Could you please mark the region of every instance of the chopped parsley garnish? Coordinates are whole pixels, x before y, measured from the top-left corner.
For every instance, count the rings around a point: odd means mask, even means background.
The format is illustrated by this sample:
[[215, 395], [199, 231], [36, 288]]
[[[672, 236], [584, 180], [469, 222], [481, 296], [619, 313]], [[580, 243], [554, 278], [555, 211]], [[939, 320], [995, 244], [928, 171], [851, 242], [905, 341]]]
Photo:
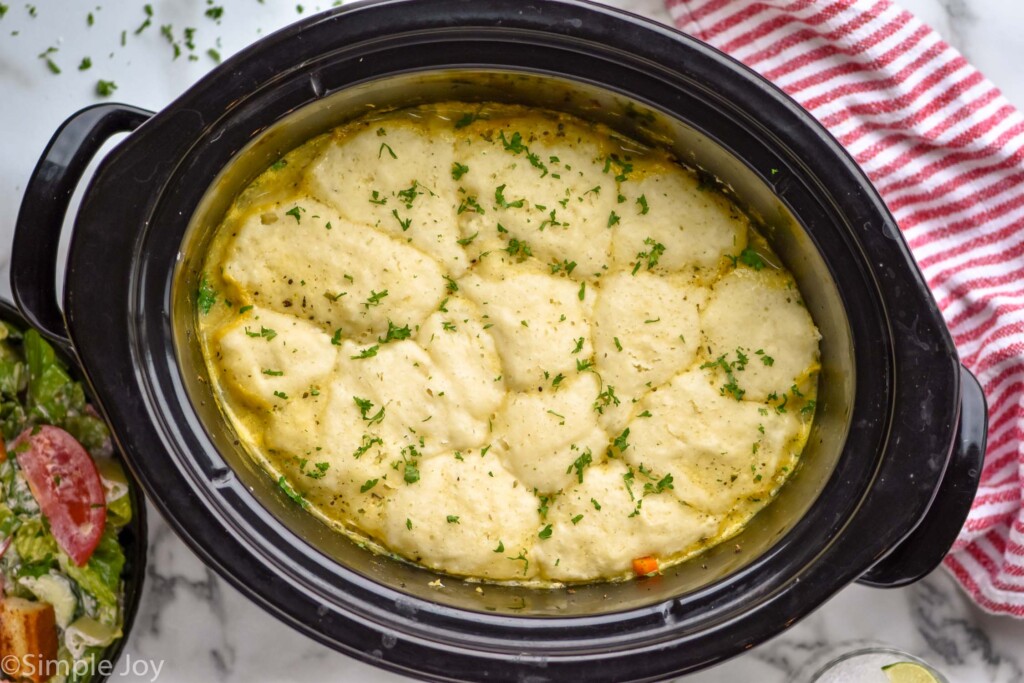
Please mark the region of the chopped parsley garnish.
[[370, 197], [369, 202], [373, 204], [381, 205], [385, 205], [387, 202], [387, 197], [383, 196], [379, 191], [373, 190]]
[[458, 283], [448, 275], [443, 275], [443, 278], [446, 282], [446, 286], [449, 293], [456, 293], [459, 289]]
[[538, 538], [545, 540], [550, 538], [552, 534], [552, 525], [548, 523], [538, 534]]
[[498, 206], [502, 208], [520, 208], [524, 206], [524, 199], [519, 199], [509, 203], [504, 196], [504, 190], [507, 184], [502, 184], [495, 189], [495, 200]]
[[595, 509], [595, 510], [599, 511], [601, 510], [601, 506], [599, 502], [595, 499], [591, 497], [590, 501]]
[[288, 165], [287, 159], [281, 158], [275, 162], [270, 166], [271, 170], [277, 171], [281, 170]]
[[245, 332], [248, 337], [261, 337], [267, 340], [268, 342], [277, 336], [277, 332], [272, 329], [261, 326], [259, 333], [250, 331], [248, 327], [245, 327]]
[[592, 360], [576, 359], [576, 366], [577, 372], [582, 372], [590, 370], [594, 364]]
[[581, 302], [585, 299], [586, 289], [586, 283], [585, 281], [581, 283], [578, 293], [578, 298]]
[[653, 483], [648, 481], [644, 485], [644, 491], [645, 495], [652, 494], [659, 494], [667, 490], [674, 488], [673, 481], [673, 475], [670, 473]]
[[800, 415], [805, 416], [812, 415], [816, 408], [816, 400], [807, 400], [804, 405], [800, 410]]
[[518, 132], [514, 132], [512, 135], [511, 140], [506, 139], [504, 131], [499, 131], [499, 137], [505, 150], [517, 154], [521, 153], [528, 148], [522, 144], [522, 135]]
[[632, 490], [631, 486], [635, 478], [635, 474], [631, 467], [623, 476], [623, 480], [626, 488], [631, 500], [635, 500], [635, 496]]
[[528, 244], [515, 238], [511, 238], [505, 250], [509, 255], [514, 257], [518, 262], [522, 262], [532, 255], [532, 251]]
[[566, 378], [562, 373], [558, 373], [552, 380], [552, 387], [557, 389], [561, 383]]
[[457, 215], [460, 215], [465, 212], [470, 211], [481, 215], [485, 214], [485, 210], [478, 202], [475, 196], [467, 196], [465, 199], [461, 200], [457, 210]]
[[614, 386], [608, 384], [601, 393], [597, 397], [593, 405], [594, 410], [600, 414], [603, 414], [604, 410], [612, 405], [616, 406], [620, 405], [620, 400], [615, 394]]
[[628, 440], [630, 430], [627, 426], [613, 441], [608, 451], [608, 457], [616, 457], [626, 451], [629, 447]]
[[332, 345], [341, 346], [342, 329], [338, 327], [334, 332], [331, 338]]
[[308, 471], [304, 469], [306, 463], [303, 460], [302, 464], [303, 470], [303, 474], [308, 477], [316, 480], [323, 478], [330, 466], [329, 462], [319, 462], [314, 464], [314, 468]]
[[296, 206], [291, 209], [284, 214], [294, 217], [297, 223], [301, 223], [301, 212], [305, 210], [298, 206]]
[[592, 454], [589, 448], [584, 452], [566, 469], [566, 475], [575, 469], [578, 480], [579, 483], [583, 483], [583, 472], [586, 467], [592, 464]]
[[560, 263], [554, 263], [549, 264], [551, 274], [556, 274], [563, 271], [567, 276], [574, 270], [577, 265], [576, 261], [570, 261], [564, 260]]
[[383, 338], [378, 337], [378, 343], [385, 344], [394, 341], [408, 339], [411, 335], [411, 331], [408, 325], [401, 327], [397, 327], [389, 318], [388, 323], [388, 330]]
[[363, 434], [361, 445], [353, 452], [354, 459], [358, 459], [360, 457], [375, 445], [383, 445], [383, 442], [381, 438], [367, 434]]
[[239, 311], [238, 311], [240, 315], [245, 313], [253, 309], [255, 307], [252, 305], [246, 305], [241, 307], [240, 306]]
[[263, 369], [262, 372], [264, 375], [273, 376], [283, 376], [284, 372], [279, 370]]
[[754, 250], [749, 248], [745, 248], [738, 257], [727, 256], [735, 267], [739, 262], [757, 271], [762, 270], [766, 264], [762, 257]]
[[379, 349], [379, 345], [374, 345], [364, 349], [357, 355], [349, 357], [352, 359], [364, 359], [374, 357], [376, 356]]
[[469, 113], [465, 113], [462, 117], [455, 122], [454, 127], [456, 129], [460, 129], [468, 126], [475, 121], [478, 117], [478, 115]]
[[370, 479], [365, 482], [360, 488], [360, 492], [365, 493], [372, 489], [378, 482], [378, 478], [373, 478], [375, 479]]
[[[416, 483], [420, 478], [420, 473], [417, 466], [419, 454], [415, 446], [409, 445], [401, 450], [401, 456], [402, 460], [392, 463], [392, 467], [397, 470], [401, 466], [403, 469], [403, 479], [408, 484]], [[422, 447], [423, 441], [421, 436], [420, 443]]]
[[646, 198], [643, 193], [639, 198], [637, 198], [636, 202], [640, 208], [640, 215], [646, 215], [649, 211], [649, 207]]
[[382, 405], [377, 412], [371, 415], [370, 413], [374, 407], [374, 403], [368, 399], [364, 399], [353, 395], [353, 399], [360, 411], [362, 419], [370, 425], [382, 422], [385, 415], [385, 409]]
[[457, 243], [462, 246], [467, 246], [474, 241], [477, 236], [479, 235], [479, 231], [468, 237], [457, 240]]
[[381, 143], [378, 154], [378, 159], [380, 159], [385, 149], [387, 150], [390, 155], [392, 159], [397, 159], [397, 156], [391, 147], [386, 143]]
[[619, 182], [623, 182], [628, 179], [628, 174], [633, 171], [633, 165], [627, 161], [622, 160], [618, 155], [613, 154], [606, 157], [603, 172], [607, 173], [614, 168], [619, 170], [614, 179]]
[[406, 521], [406, 527], [409, 531], [413, 529], [413, 525], [411, 519], [407, 518]]
[[284, 477], [280, 476], [277, 483], [280, 489], [294, 502], [304, 508], [308, 508], [308, 502], [300, 495], [295, 491]]
[[371, 295], [363, 305], [367, 310], [371, 307], [379, 306], [384, 298], [388, 296], [388, 290], [383, 290], [379, 292], [371, 289]]
[[584, 518], [583, 514], [579, 514], [571, 518], [572, 525], [576, 525]]
[[505, 548], [503, 543], [499, 538], [499, 541], [497, 547], [492, 551], [495, 553], [501, 553], [505, 551]]
[[746, 358], [737, 348], [737, 351], [740, 355], [738, 360], [730, 363], [727, 359], [727, 354], [720, 355], [716, 360], [703, 363], [700, 367], [704, 369], [719, 367], [725, 372], [727, 381], [726, 384], [721, 387], [720, 392], [723, 396], [727, 394], [732, 396], [737, 400], [741, 400], [745, 394], [745, 390], [739, 387], [734, 372], [743, 370], [746, 364]]
[[287, 394], [284, 392], [275, 390], [273, 393], [274, 396], [278, 398], [283, 400], [287, 400], [289, 398]]
[[459, 516], [455, 515], [447, 515], [446, 519], [448, 523], [452, 524], [456, 524], [460, 523], [459, 520]]
[[197, 306], [203, 314], [208, 314], [213, 306], [216, 302], [216, 293], [210, 284], [205, 274], [203, 274], [200, 280], [197, 295]]
[[454, 162], [452, 168], [451, 173], [453, 180], [458, 180], [469, 171], [468, 165], [465, 165], [458, 162]]
[[407, 218], [403, 220], [398, 213], [397, 209], [392, 210], [392, 215], [396, 220], [399, 224], [403, 232], [408, 230], [411, 225], [411, 218]]
[[528, 573], [529, 561], [525, 555], [525, 551], [521, 551], [517, 556], [513, 557], [510, 556], [506, 558], [513, 561], [523, 561], [524, 565], [523, 572], [524, 576]]
[[418, 181], [414, 180], [412, 185], [408, 188], [397, 192], [397, 196], [402, 200], [406, 207], [411, 209], [416, 198], [424, 193], [419, 191], [419, 186]]
[[90, 57], [87, 56], [83, 58], [78, 67], [78, 70], [82, 71], [87, 70], [92, 67], [92, 61]]
[[224, 11], [223, 7], [217, 6], [206, 8], [205, 15], [206, 16], [217, 21], [218, 21], [222, 18]]
[[584, 345], [585, 338], [581, 336], [575, 340], [575, 346], [572, 352], [574, 354], [581, 352]]
[[774, 362], [774, 358], [766, 354], [763, 349], [759, 349], [754, 353], [759, 356], [760, 356], [761, 360], [764, 365], [769, 367], [773, 366]]
[[666, 248], [666, 246], [648, 237], [643, 241], [650, 249], [640, 252], [636, 255], [637, 260], [632, 271], [633, 276], [638, 272], [645, 260], [648, 271], [652, 270], [658, 263]]
[[610, 228], [620, 222], [620, 217], [615, 211], [611, 211], [607, 223], [607, 227]]

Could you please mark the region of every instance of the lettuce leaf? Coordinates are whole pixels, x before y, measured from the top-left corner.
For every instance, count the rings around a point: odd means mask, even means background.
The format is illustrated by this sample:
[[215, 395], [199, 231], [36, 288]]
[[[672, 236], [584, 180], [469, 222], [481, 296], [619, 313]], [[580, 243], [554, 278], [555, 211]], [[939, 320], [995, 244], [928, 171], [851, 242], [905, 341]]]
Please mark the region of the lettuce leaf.
[[85, 566], [79, 567], [62, 551], [58, 556], [63, 571], [78, 584], [80, 589], [89, 593], [104, 607], [117, 607], [121, 573], [125, 562], [124, 552], [117, 538], [117, 531], [108, 523], [97, 547]]
[[29, 369], [29, 376], [27, 397], [28, 411], [31, 417], [59, 425], [63, 422], [69, 411], [80, 411], [85, 405], [85, 398], [81, 386], [73, 382], [64, 365], [57, 356], [53, 348], [35, 330], [29, 329], [24, 336], [24, 350]]

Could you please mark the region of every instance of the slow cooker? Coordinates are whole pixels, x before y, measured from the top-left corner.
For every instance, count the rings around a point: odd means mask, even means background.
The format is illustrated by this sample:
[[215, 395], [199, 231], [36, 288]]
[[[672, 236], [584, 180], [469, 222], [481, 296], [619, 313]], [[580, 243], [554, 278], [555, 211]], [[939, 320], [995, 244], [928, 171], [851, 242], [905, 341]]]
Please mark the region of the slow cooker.
[[[430, 680], [650, 681], [694, 671], [742, 652], [794, 624], [852, 581], [883, 587], [909, 584], [937, 566], [963, 524], [980, 476], [987, 415], [981, 387], [961, 366], [939, 311], [893, 219], [863, 173], [833, 138], [791, 99], [745, 67], [695, 39], [623, 12], [576, 0], [386, 0], [337, 7], [266, 37], [216, 68], [173, 103], [155, 114], [120, 104], [101, 104], [76, 113], [57, 131], [28, 185], [16, 227], [11, 285], [24, 315], [58, 345], [77, 356], [131, 468], [161, 513], [204, 561], [271, 614], [330, 647], [385, 668]], [[646, 142], [671, 148], [682, 161], [716, 176], [752, 216], [794, 276], [823, 337], [818, 413], [801, 466], [776, 499], [735, 538], [654, 578], [545, 590], [473, 584], [370, 552], [297, 508], [247, 455], [217, 408], [197, 346], [195, 297], [205, 246], [235, 194], [262, 170], [303, 141], [364, 113], [443, 100], [511, 102], [570, 112]], [[56, 291], [57, 248], [70, 195], [104, 140], [130, 132], [97, 166], [74, 218], [61, 304]]]

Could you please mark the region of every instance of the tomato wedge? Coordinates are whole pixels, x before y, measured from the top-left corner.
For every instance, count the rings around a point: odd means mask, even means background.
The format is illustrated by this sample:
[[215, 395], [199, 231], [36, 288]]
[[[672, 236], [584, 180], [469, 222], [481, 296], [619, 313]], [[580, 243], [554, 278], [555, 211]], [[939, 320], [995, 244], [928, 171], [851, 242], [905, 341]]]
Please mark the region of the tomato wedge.
[[90, 558], [101, 538], [106, 520], [106, 509], [104, 489], [96, 467], [91, 457], [81, 444], [67, 432], [57, 427], [45, 425], [25, 430], [12, 445], [12, 449], [22, 470], [59, 547], [79, 566], [83, 566]]

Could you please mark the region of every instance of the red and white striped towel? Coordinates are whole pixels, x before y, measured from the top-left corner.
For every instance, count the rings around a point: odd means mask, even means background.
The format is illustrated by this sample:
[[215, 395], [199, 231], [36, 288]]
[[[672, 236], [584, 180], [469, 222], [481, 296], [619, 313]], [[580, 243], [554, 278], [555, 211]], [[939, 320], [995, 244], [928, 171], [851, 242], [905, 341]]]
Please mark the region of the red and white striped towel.
[[899, 224], [943, 312], [965, 365], [974, 372], [985, 388], [990, 410], [989, 438], [982, 483], [969, 518], [945, 564], [966, 590], [986, 610], [1024, 617], [1024, 406], [1024, 119], [999, 90], [926, 25], [888, 0], [665, 0], [676, 26], [739, 59], [794, 97], [842, 143], [870, 177]]

